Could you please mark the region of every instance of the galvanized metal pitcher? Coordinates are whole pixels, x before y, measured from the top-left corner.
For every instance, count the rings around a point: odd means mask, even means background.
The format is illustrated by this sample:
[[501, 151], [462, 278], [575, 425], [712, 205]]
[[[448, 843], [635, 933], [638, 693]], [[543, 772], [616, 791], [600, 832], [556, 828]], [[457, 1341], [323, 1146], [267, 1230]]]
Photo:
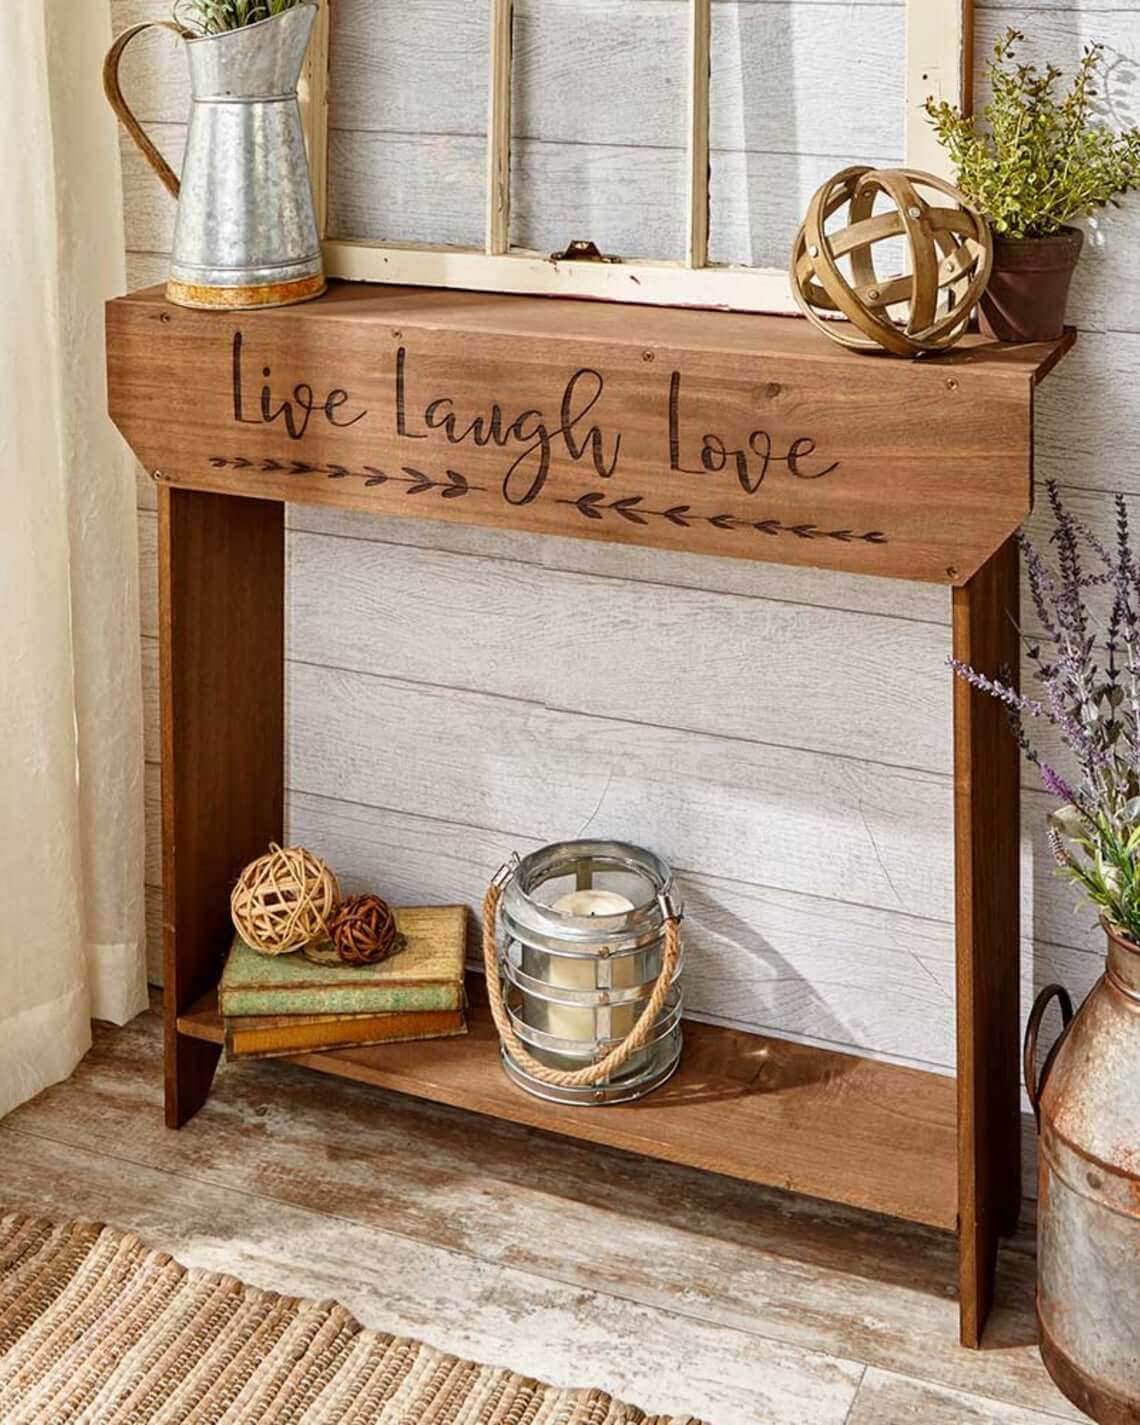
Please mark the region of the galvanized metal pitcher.
[[[178, 205], [167, 294], [172, 303], [199, 308], [267, 307], [295, 303], [321, 294], [325, 282], [297, 94], [301, 68], [318, 5], [305, 2], [245, 28], [199, 37], [165, 21], [136, 25], [115, 39], [104, 64], [104, 86], [112, 107]], [[191, 78], [192, 104], [181, 180], [176, 176], [126, 104], [119, 84], [119, 65], [126, 47], [137, 34], [155, 26], [173, 30], [185, 39]]]
[[[1041, 992], [1030, 1015], [1025, 1044], [1026, 1085], [1038, 1119], [1039, 1172], [1037, 1309], [1043, 1360], [1060, 1390], [1101, 1425], [1133, 1425], [1140, 1420], [1140, 949], [1109, 931], [1106, 971], [1074, 1018], [1068, 993], [1055, 984]], [[1036, 1077], [1036, 1041], [1043, 1013], [1053, 997], [1059, 1000], [1065, 1029]]]

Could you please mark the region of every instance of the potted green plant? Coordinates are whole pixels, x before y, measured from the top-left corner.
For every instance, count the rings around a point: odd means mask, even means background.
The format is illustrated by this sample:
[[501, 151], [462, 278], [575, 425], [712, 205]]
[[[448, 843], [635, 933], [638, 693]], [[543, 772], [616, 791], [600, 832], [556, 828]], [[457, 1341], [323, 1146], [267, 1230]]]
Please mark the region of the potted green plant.
[[1024, 34], [1011, 28], [997, 39], [987, 73], [993, 96], [983, 110], [984, 125], [951, 103], [928, 100], [925, 106], [939, 138], [955, 166], [959, 188], [985, 214], [994, 235], [994, 269], [981, 305], [982, 329], [999, 340], [1046, 340], [1061, 336], [1070, 281], [1082, 247], [1083, 232], [1070, 225], [1073, 218], [1089, 215], [1140, 183], [1140, 127], [1117, 132], [1095, 116], [1096, 79], [1104, 64], [1102, 45], [1087, 45], [1067, 93], [1058, 91], [1063, 72], [1051, 63], [1042, 71], [1015, 58]]

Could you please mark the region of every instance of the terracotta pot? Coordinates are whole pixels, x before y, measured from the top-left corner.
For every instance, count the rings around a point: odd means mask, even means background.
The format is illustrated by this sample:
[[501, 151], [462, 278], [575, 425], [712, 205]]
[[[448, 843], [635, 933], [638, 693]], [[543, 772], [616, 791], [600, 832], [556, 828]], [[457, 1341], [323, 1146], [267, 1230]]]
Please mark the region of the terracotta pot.
[[1083, 244], [1083, 233], [1076, 228], [1065, 227], [1048, 237], [1015, 239], [994, 235], [994, 255], [992, 273], [986, 290], [981, 299], [979, 317], [982, 331], [995, 339], [1005, 341], [1031, 341], [1054, 340], [1062, 335], [1068, 295], [1073, 273]]
[[[1026, 1087], [1038, 1117], [1039, 1186], [1037, 1311], [1043, 1361], [1064, 1395], [1101, 1425], [1136, 1425], [1140, 1420], [1140, 947], [1106, 927], [1108, 940], [1106, 972], [1074, 1017], [1068, 995], [1056, 984], [1042, 991], [1030, 1015], [1025, 1052]], [[1037, 1075], [1035, 1054], [1037, 1034], [1045, 1008], [1054, 997], [1060, 1000], [1065, 1030]]]

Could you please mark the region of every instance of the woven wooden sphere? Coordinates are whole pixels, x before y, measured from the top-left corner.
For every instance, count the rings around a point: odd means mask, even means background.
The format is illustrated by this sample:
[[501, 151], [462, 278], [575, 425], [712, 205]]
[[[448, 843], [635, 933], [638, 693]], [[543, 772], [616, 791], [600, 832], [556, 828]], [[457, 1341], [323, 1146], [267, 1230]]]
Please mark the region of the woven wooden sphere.
[[[790, 276], [795, 299], [806, 317], [832, 340], [857, 351], [884, 349], [902, 356], [946, 349], [960, 338], [989, 278], [993, 252], [988, 224], [956, 188], [933, 175], [912, 169], [874, 169], [859, 165], [840, 171], [818, 189], [794, 243]], [[875, 244], [899, 237], [907, 243], [909, 272], [880, 277], [874, 262]], [[846, 207], [846, 225], [828, 230], [829, 219]], [[874, 212], [880, 194], [891, 202], [889, 210]], [[954, 207], [929, 200], [934, 194], [954, 200]], [[902, 307], [906, 313], [899, 319], [887, 309]], [[847, 259], [849, 273], [842, 270], [839, 259]], [[846, 317], [846, 322], [835, 321], [830, 314]]]
[[393, 910], [383, 899], [373, 894], [364, 894], [347, 898], [335, 911], [329, 926], [332, 943], [339, 959], [348, 964], [360, 965], [380, 962], [404, 946], [404, 938], [399, 934]]
[[231, 915], [235, 929], [246, 943], [261, 953], [272, 956], [290, 953], [312, 942], [329, 938], [329, 922], [341, 895], [335, 875], [323, 860], [304, 847], [281, 847], [272, 842], [268, 853], [247, 865], [231, 894]]

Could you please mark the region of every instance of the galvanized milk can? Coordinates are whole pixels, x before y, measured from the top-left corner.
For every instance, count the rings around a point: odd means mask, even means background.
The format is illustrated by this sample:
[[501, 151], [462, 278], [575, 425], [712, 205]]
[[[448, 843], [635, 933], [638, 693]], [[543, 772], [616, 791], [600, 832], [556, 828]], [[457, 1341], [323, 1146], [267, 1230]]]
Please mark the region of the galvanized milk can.
[[[1043, 1359], [1053, 1379], [1070, 1400], [1103, 1425], [1133, 1425], [1140, 1420], [1140, 950], [1109, 930], [1106, 972], [1073, 1018], [1070, 997], [1060, 986], [1050, 985], [1038, 996], [1030, 1016], [1025, 1043], [1026, 1085], [1038, 1119], [1039, 1176], [1037, 1309]], [[1036, 1078], [1036, 1041], [1044, 1010], [1055, 996], [1059, 1000], [1065, 1028]]]
[[676, 1068], [681, 1050], [681, 909], [669, 867], [652, 853], [624, 843], [590, 840], [550, 846], [503, 866], [488, 888], [483, 919], [485, 968], [490, 1006], [500, 1036], [504, 1069], [513, 1082], [538, 1097], [569, 1104], [612, 1104], [639, 1098], [666, 1081]]
[[[182, 306], [209, 308], [285, 306], [320, 294], [325, 284], [297, 94], [300, 72], [318, 5], [305, 1], [275, 16], [238, 29], [198, 37], [166, 21], [136, 25], [117, 37], [104, 63], [104, 86], [112, 107], [178, 205], [167, 297]], [[155, 25], [172, 30], [185, 39], [191, 78], [192, 102], [181, 181], [173, 172], [126, 104], [119, 83], [119, 63], [133, 37]]]

